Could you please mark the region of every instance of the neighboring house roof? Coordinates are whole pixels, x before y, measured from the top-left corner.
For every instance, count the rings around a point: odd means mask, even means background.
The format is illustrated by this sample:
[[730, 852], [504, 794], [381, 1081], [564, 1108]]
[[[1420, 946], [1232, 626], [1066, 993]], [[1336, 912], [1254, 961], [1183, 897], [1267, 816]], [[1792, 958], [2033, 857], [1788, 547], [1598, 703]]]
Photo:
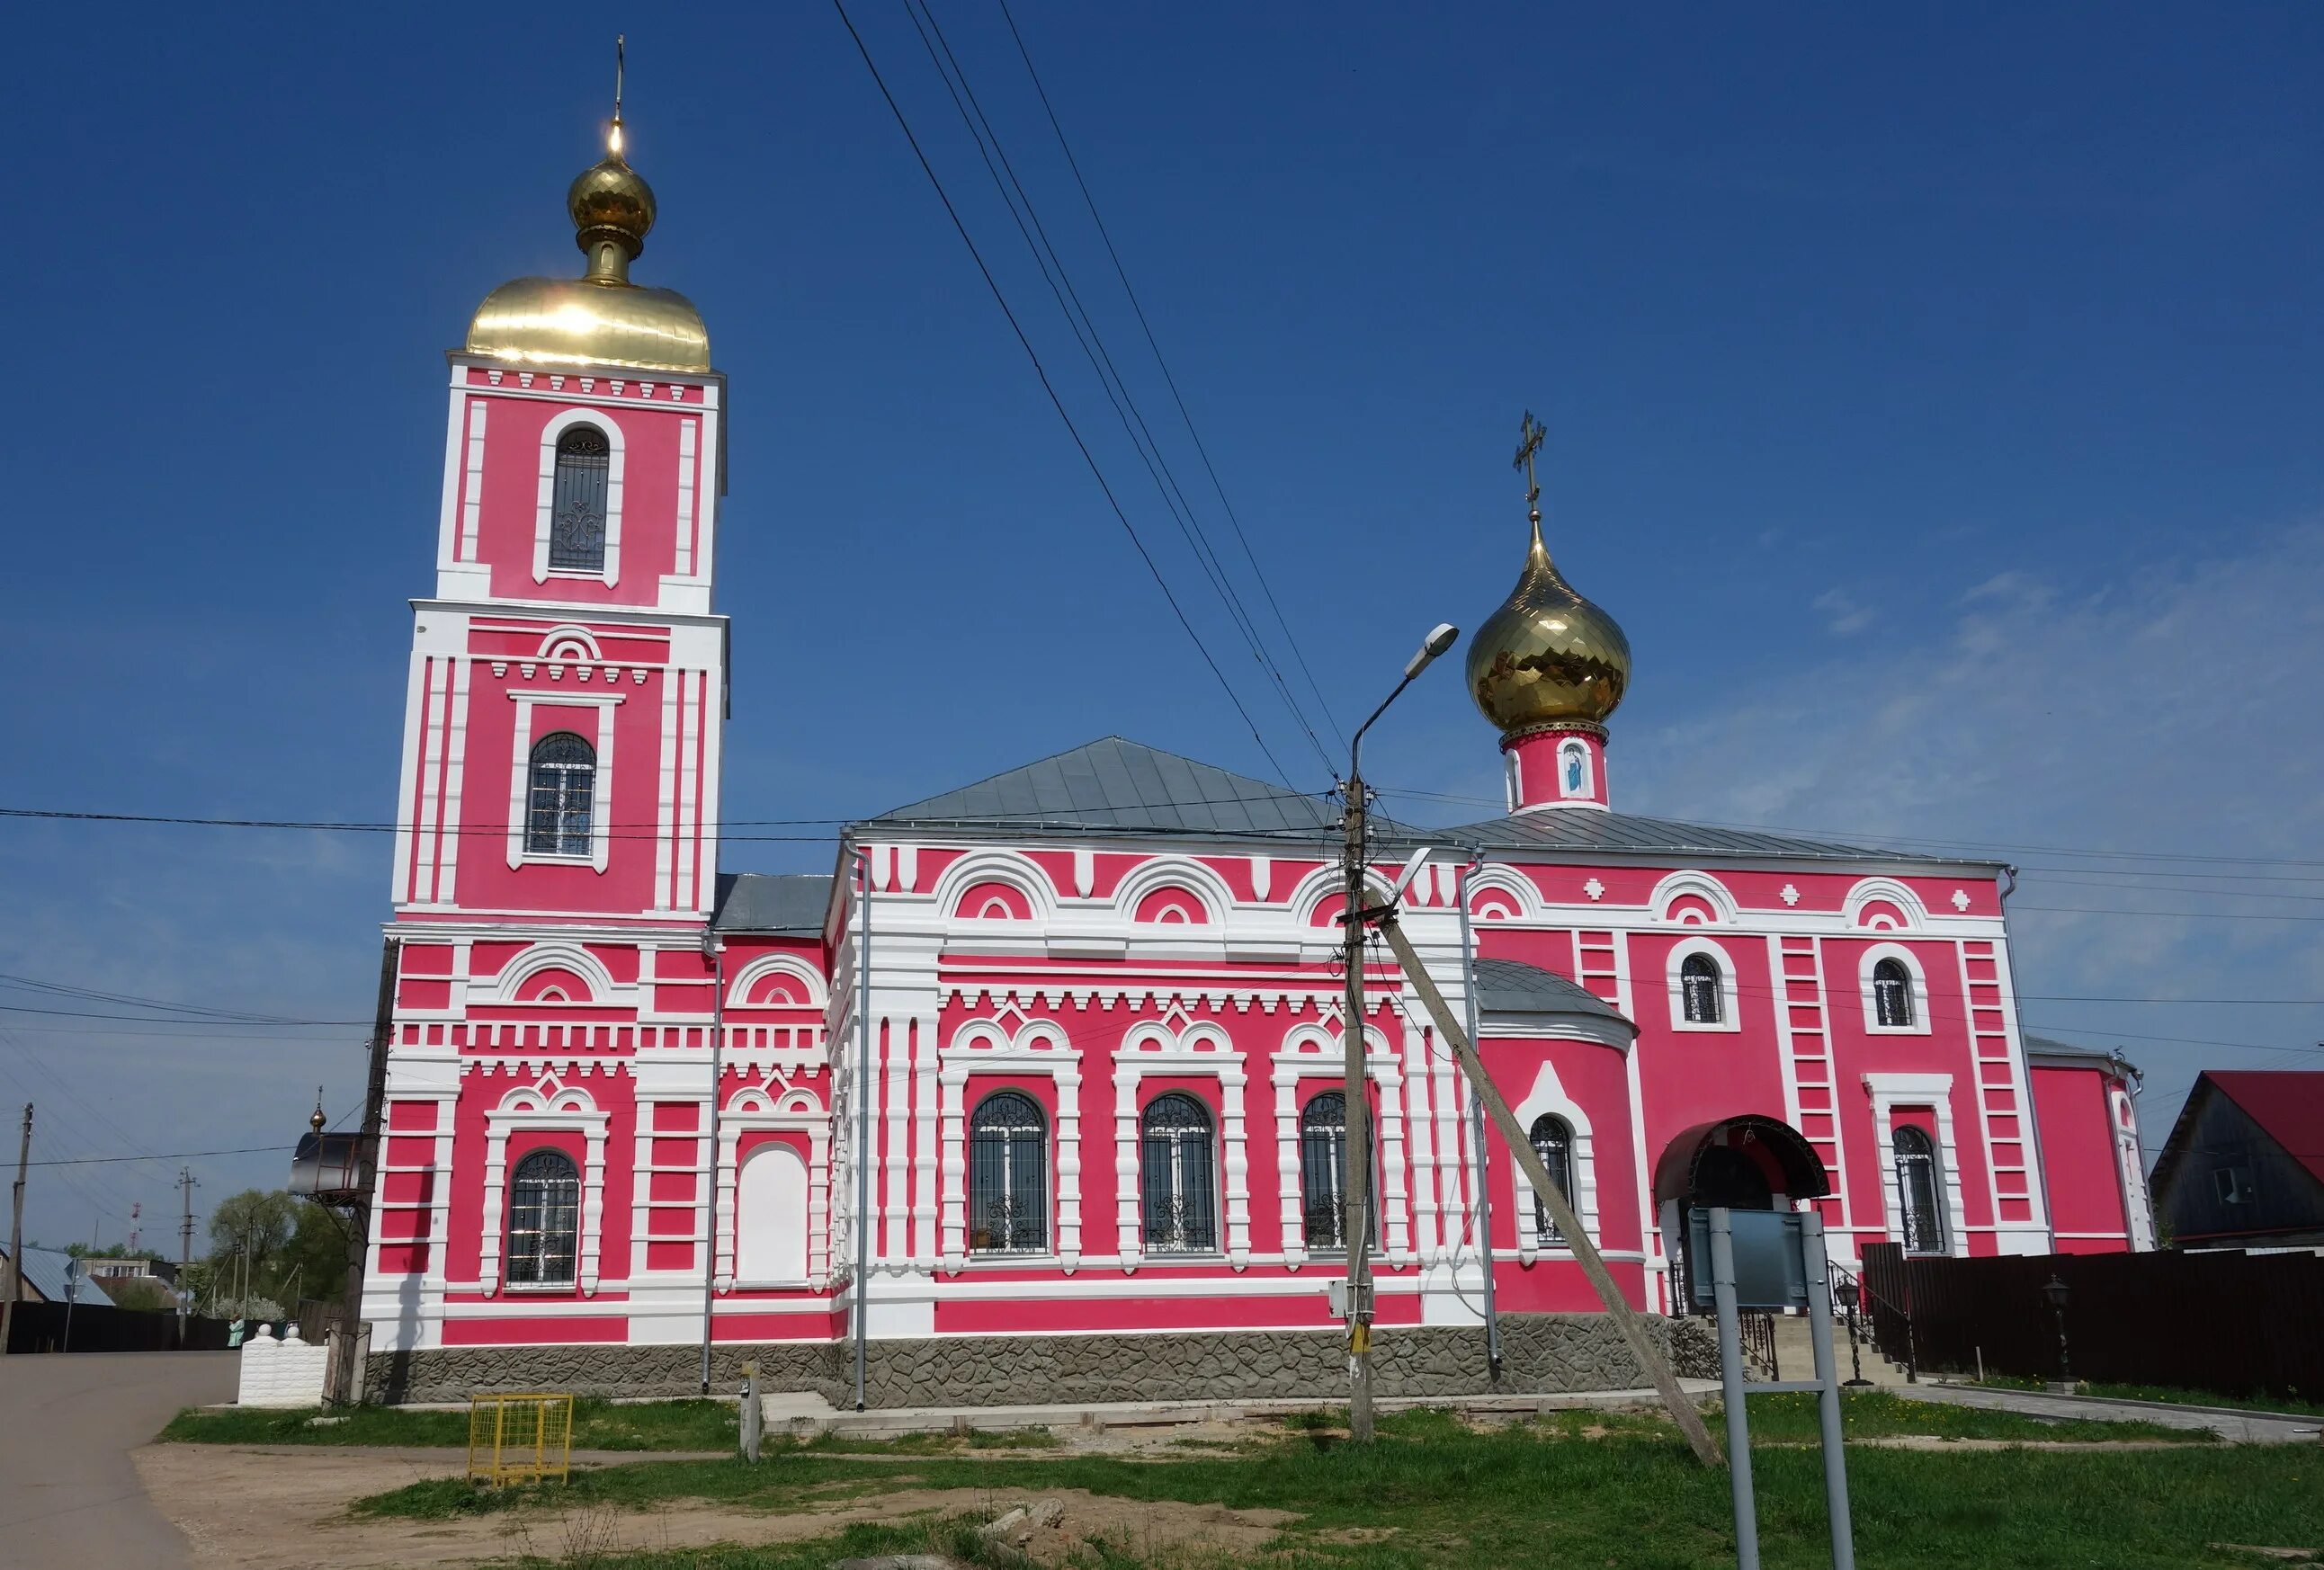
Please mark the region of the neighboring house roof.
[[1627, 1025], [1630, 1023], [1611, 1005], [1570, 979], [1546, 969], [1517, 960], [1480, 958], [1474, 962], [1480, 1012], [1492, 1014], [1576, 1015], [1618, 1021]]
[[[1302, 794], [1119, 737], [1109, 737], [882, 813], [856, 827], [926, 827], [991, 838], [1050, 837], [1073, 834], [1214, 835], [1314, 840], [1339, 833], [1341, 811], [1322, 794]], [[1543, 810], [1448, 828], [1421, 828], [1373, 813], [1374, 839], [1390, 845], [1473, 845], [1488, 850], [1566, 851], [1692, 857], [1702, 855], [1863, 862], [1999, 866], [1748, 830], [1715, 827], [1593, 810]]]
[[727, 874], [719, 876], [712, 925], [717, 931], [782, 936], [819, 938], [824, 928], [834, 878], [821, 874]]
[[2310, 1070], [2209, 1070], [2199, 1078], [2224, 1095], [2312, 1176], [2324, 1182], [2324, 1072]]
[[[27, 1246], [23, 1251], [23, 1279], [30, 1292], [25, 1299], [62, 1304], [67, 1299], [66, 1272], [72, 1257], [65, 1253]], [[78, 1285], [74, 1300], [82, 1305], [112, 1306], [111, 1301], [98, 1284], [84, 1277]], [[5, 1263], [0, 1263], [0, 1295], [5, 1295]], [[5, 1262], [5, 1249], [0, 1249], [0, 1262]]]
[[2117, 1066], [2120, 1072], [2135, 1076], [2141, 1071], [2117, 1050], [2104, 1050], [2061, 1042], [2053, 1039], [2028, 1033], [2022, 1037], [2028, 1060], [2056, 1065], [2107, 1069]]

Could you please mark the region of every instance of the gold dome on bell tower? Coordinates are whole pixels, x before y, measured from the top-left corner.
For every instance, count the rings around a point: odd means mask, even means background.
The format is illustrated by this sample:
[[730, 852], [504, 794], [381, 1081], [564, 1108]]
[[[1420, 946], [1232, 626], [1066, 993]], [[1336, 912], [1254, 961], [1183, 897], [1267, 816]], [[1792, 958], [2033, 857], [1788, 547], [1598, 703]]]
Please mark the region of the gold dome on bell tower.
[[1544, 544], [1533, 466], [1544, 431], [1527, 412], [1517, 463], [1527, 474], [1532, 537], [1524, 570], [1508, 600], [1480, 626], [1471, 638], [1465, 672], [1471, 694], [1481, 712], [1508, 737], [1547, 726], [1600, 727], [1621, 702], [1631, 674], [1631, 655], [1626, 636], [1613, 617], [1571, 588]]
[[589, 260], [579, 279], [524, 278], [494, 289], [474, 314], [465, 352], [530, 365], [578, 365], [701, 372], [711, 370], [706, 327], [694, 304], [674, 290], [638, 287], [630, 281], [629, 264], [640, 255], [658, 214], [652, 188], [626, 161], [617, 64], [617, 87], [606, 157], [574, 179], [566, 197], [576, 244]]

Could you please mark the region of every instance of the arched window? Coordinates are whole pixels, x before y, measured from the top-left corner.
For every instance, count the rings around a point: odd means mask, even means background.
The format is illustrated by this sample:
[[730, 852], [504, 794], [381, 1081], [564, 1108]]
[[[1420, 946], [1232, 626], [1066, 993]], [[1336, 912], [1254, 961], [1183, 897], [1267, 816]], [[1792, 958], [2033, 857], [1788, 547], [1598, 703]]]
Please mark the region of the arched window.
[[969, 1248], [980, 1253], [1042, 1253], [1048, 1250], [1048, 1161], [1046, 1116], [1032, 1098], [1013, 1090], [991, 1094], [979, 1103], [971, 1120]]
[[575, 733], [559, 731], [544, 738], [534, 745], [530, 756], [530, 806], [527, 849], [535, 854], [588, 855], [591, 850], [595, 759], [595, 748]]
[[550, 522], [549, 565], [553, 572], [603, 573], [605, 560], [610, 451], [605, 435], [595, 427], [578, 424], [559, 436], [556, 451]]
[[798, 1151], [782, 1143], [762, 1143], [742, 1161], [736, 1187], [736, 1276], [743, 1281], [791, 1283], [807, 1281], [808, 1182], [806, 1165]]
[[1914, 1024], [1912, 978], [1909, 969], [1900, 959], [1887, 958], [1878, 961], [1873, 968], [1872, 983], [1877, 1023], [1882, 1027], [1908, 1028]]
[[1560, 756], [1560, 786], [1563, 794], [1568, 798], [1589, 795], [1588, 760], [1586, 749], [1577, 742], [1569, 742], [1562, 748]]
[[[1570, 1207], [1574, 1200], [1572, 1165], [1572, 1135], [1569, 1125], [1553, 1115], [1543, 1115], [1533, 1121], [1527, 1140]], [[1534, 1204], [1536, 1235], [1544, 1244], [1563, 1245], [1564, 1239], [1537, 1193]]]
[[572, 1158], [558, 1149], [545, 1148], [530, 1152], [519, 1161], [511, 1179], [507, 1237], [508, 1281], [513, 1285], [571, 1285], [576, 1278], [579, 1207], [579, 1178]]
[[1217, 1213], [1213, 1124], [1207, 1109], [1194, 1097], [1171, 1092], [1148, 1104], [1141, 1119], [1142, 1152], [1141, 1189], [1144, 1248], [1149, 1253], [1206, 1253], [1217, 1250]]
[[[1346, 1139], [1345, 1097], [1340, 1091], [1319, 1094], [1305, 1104], [1301, 1119], [1301, 1168], [1304, 1236], [1307, 1247], [1314, 1250], [1343, 1250], [1346, 1245], [1344, 1221]], [[1374, 1180], [1366, 1189], [1375, 1242], [1378, 1235], [1377, 1166]], [[1377, 1139], [1368, 1138], [1367, 1145], [1377, 1159]], [[1373, 1132], [1368, 1109], [1366, 1115], [1368, 1135]]]
[[1947, 1253], [1935, 1146], [1926, 1131], [1908, 1124], [1894, 1129], [1893, 1143], [1901, 1237], [1905, 1253], [1941, 1254]]
[[1722, 978], [1719, 964], [1708, 955], [1697, 954], [1687, 956], [1681, 967], [1681, 986], [1683, 1019], [1689, 1024], [1716, 1024], [1722, 1021]]

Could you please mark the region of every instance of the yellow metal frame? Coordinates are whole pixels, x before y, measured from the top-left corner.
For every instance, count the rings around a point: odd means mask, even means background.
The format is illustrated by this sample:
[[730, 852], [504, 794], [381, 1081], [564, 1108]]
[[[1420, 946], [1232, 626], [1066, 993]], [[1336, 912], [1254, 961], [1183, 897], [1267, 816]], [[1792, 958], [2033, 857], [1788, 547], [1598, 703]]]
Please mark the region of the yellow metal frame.
[[497, 1486], [553, 1479], [565, 1482], [569, 1473], [575, 1396], [568, 1393], [518, 1392], [475, 1395], [471, 1398], [467, 1477]]

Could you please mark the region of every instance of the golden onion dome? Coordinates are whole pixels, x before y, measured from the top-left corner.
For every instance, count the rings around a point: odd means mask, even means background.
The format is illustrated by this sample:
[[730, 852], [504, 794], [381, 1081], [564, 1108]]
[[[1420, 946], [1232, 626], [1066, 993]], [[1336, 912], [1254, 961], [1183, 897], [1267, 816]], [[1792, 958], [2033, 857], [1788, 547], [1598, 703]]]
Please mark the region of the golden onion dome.
[[1513, 592], [1472, 637], [1465, 669], [1471, 694], [1484, 715], [1508, 736], [1545, 725], [1603, 722], [1619, 704], [1631, 673], [1631, 655], [1625, 633], [1609, 615], [1573, 590], [1562, 576], [1543, 542], [1538, 512], [1535, 512], [1527, 561]]
[[673, 290], [636, 287], [629, 281], [629, 262], [641, 254], [657, 213], [651, 188], [616, 151], [574, 179], [567, 198], [577, 244], [590, 260], [579, 279], [524, 278], [502, 285], [484, 299], [473, 318], [465, 346], [468, 353], [529, 364], [573, 364], [698, 372], [711, 370], [706, 327], [693, 303]]

